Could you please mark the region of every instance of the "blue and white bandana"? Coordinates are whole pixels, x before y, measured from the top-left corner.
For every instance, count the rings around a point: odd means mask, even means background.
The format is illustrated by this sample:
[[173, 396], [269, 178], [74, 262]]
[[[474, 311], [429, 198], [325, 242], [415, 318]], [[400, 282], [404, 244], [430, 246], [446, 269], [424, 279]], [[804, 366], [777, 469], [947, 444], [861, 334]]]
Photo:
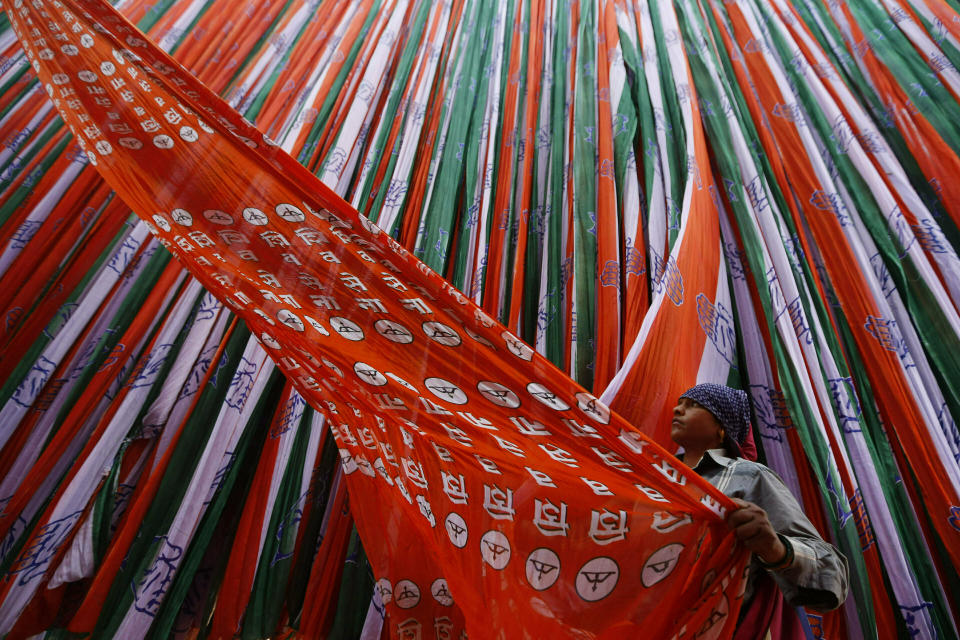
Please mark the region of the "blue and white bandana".
[[684, 392], [680, 397], [692, 399], [704, 407], [718, 420], [725, 431], [727, 448], [733, 455], [739, 455], [741, 446], [744, 442], [750, 427], [750, 416], [749, 401], [747, 395], [744, 391], [713, 383], [701, 383]]

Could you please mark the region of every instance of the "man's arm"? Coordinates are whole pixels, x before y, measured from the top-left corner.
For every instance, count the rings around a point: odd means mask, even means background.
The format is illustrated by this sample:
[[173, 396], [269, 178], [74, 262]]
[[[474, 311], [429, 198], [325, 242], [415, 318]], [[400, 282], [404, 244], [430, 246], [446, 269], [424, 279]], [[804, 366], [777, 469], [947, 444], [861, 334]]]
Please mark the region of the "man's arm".
[[788, 602], [794, 606], [804, 606], [823, 611], [837, 608], [847, 597], [847, 564], [845, 558], [831, 545], [823, 540], [805, 515], [796, 500], [776, 474], [760, 465], [754, 486], [739, 499], [733, 498], [742, 507], [728, 516], [728, 522], [744, 545], [759, 557], [781, 589]]

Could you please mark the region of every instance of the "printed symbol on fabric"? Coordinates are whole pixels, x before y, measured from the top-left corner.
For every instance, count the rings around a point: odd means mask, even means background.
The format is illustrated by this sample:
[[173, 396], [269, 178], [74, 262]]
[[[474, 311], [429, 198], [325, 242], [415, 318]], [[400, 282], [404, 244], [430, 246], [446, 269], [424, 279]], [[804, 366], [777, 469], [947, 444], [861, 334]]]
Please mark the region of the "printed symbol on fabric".
[[660, 511], [653, 514], [653, 520], [652, 529], [660, 533], [668, 533], [692, 522], [692, 517], [689, 513], [678, 516], [666, 511]]
[[133, 389], [152, 386], [156, 381], [174, 344], [161, 344], [155, 346], [153, 350], [138, 365], [138, 370], [132, 375], [133, 379], [129, 387]]
[[557, 411], [564, 411], [570, 409], [569, 405], [562, 400], [554, 393], [548, 389], [543, 384], [532, 382], [526, 386], [527, 392], [543, 404]]
[[118, 139], [118, 142], [121, 147], [127, 148], [133, 150], [138, 150], [143, 147], [143, 143], [139, 139], [127, 136]]
[[11, 398], [15, 402], [22, 407], [29, 408], [33, 403], [56, 368], [56, 363], [41, 355], [18, 386]]
[[960, 531], [960, 507], [956, 506], [951, 506], [949, 511], [950, 515], [948, 519], [949, 524], [954, 528]]
[[294, 205], [286, 203], [279, 203], [275, 208], [277, 215], [284, 220], [291, 223], [303, 222], [305, 220], [305, 216], [304, 212]]
[[526, 361], [532, 361], [534, 351], [531, 347], [515, 336], [507, 331], [502, 331], [501, 336], [505, 342], [508, 350], [514, 355]]
[[268, 224], [268, 219], [265, 213], [259, 209], [251, 207], [243, 209], [242, 214], [243, 217], [250, 225], [261, 226]]
[[330, 336], [329, 332], [320, 322], [308, 315], [305, 315], [304, 318], [310, 326], [322, 336]]
[[260, 342], [266, 346], [272, 349], [276, 350], [280, 350], [281, 346], [279, 342], [269, 334], [264, 331], [260, 336]]
[[210, 209], [203, 212], [203, 217], [211, 223], [223, 226], [232, 225], [234, 221], [233, 217], [223, 211], [214, 209]]
[[351, 320], [337, 316], [332, 316], [329, 320], [331, 327], [342, 337], [348, 340], [356, 342], [364, 340], [364, 333], [360, 326]]
[[376, 236], [380, 234], [382, 230], [371, 220], [365, 216], [360, 215], [359, 218], [362, 227], [369, 233], [374, 236]]
[[[339, 377], [343, 378], [343, 373], [339, 367], [335, 364], [326, 358], [322, 358], [321, 361], [323, 365], [327, 367]], [[335, 406], [331, 406], [331, 413], [337, 413]]]
[[383, 386], [387, 384], [387, 379], [381, 372], [367, 364], [362, 362], [356, 362], [353, 368], [358, 377], [364, 382], [373, 386]]
[[610, 412], [609, 408], [594, 396], [586, 392], [578, 392], [575, 396], [578, 408], [591, 418], [602, 424], [608, 424], [610, 420]]
[[162, 603], [167, 589], [171, 583], [183, 552], [181, 547], [169, 543], [166, 536], [159, 536], [154, 539], [160, 543], [156, 551], [156, 556], [152, 565], [146, 569], [139, 581], [131, 584], [134, 595], [134, 609], [153, 617], [157, 612]]
[[424, 496], [420, 495], [416, 495], [416, 501], [421, 513], [430, 524], [431, 527], [435, 527], [436, 521], [435, 515], [433, 514], [431, 506]]
[[848, 226], [851, 222], [845, 203], [838, 193], [831, 193], [821, 190], [814, 191], [809, 200], [810, 204], [820, 210], [833, 213], [841, 226]]
[[452, 383], [444, 379], [436, 377], [431, 377], [424, 380], [425, 386], [437, 397], [452, 404], [462, 405], [467, 403], [468, 399], [465, 393], [458, 387]]
[[419, 621], [414, 618], [410, 618], [397, 625], [397, 636], [398, 640], [422, 640], [422, 627]]
[[403, 344], [410, 344], [414, 339], [412, 332], [402, 325], [390, 320], [382, 319], [374, 322], [374, 329], [382, 336], [392, 342]]
[[452, 544], [459, 548], [464, 548], [468, 540], [468, 530], [467, 525], [462, 516], [454, 512], [450, 512], [445, 520], [445, 524], [448, 535]]
[[195, 142], [199, 139], [199, 135], [195, 129], [190, 126], [185, 125], [180, 127], [179, 132], [180, 137], [185, 141], [190, 142]]
[[699, 640], [714, 640], [719, 637], [725, 625], [723, 623], [729, 613], [729, 604], [725, 595], [721, 595], [721, 599], [705, 621], [695, 637]]
[[620, 275], [619, 262], [615, 260], [608, 260], [604, 265], [602, 270], [599, 276], [602, 287], [619, 287], [620, 279]]
[[559, 556], [552, 550], [548, 548], [538, 548], [530, 553], [526, 562], [526, 578], [531, 587], [538, 591], [546, 590], [555, 584], [559, 577], [561, 564]]
[[402, 609], [408, 609], [416, 606], [419, 602], [421, 597], [419, 587], [409, 579], [404, 579], [397, 582], [393, 591], [393, 598], [398, 607]]
[[[30, 545], [21, 554], [14, 567], [10, 569], [9, 574], [21, 574], [17, 585], [22, 586], [39, 577], [43, 576], [57, 552], [70, 534], [83, 512], [77, 511], [63, 518], [49, 522], [41, 528], [30, 541]], [[3, 545], [5, 551], [9, 551], [8, 536]], [[13, 530], [22, 533], [22, 529], [18, 530], [15, 523]], [[17, 524], [21, 523], [18, 518]]]
[[807, 612], [807, 621], [810, 627], [812, 634], [812, 638], [815, 640], [826, 640], [823, 627], [823, 616], [814, 614]]
[[453, 604], [453, 598], [448, 589], [447, 581], [442, 578], [438, 578], [431, 584], [431, 593], [435, 600], [442, 606], [449, 606]]
[[510, 544], [506, 536], [501, 532], [494, 530], [489, 530], [482, 536], [480, 541], [481, 553], [483, 560], [493, 568], [497, 570], [501, 570], [505, 568], [509, 561], [511, 556], [511, 549]]
[[535, 511], [533, 522], [542, 535], [547, 536], [566, 536], [569, 525], [567, 522], [567, 505], [561, 501], [559, 507], [546, 499], [543, 500], [535, 499]]
[[910, 637], [919, 636], [928, 628], [931, 622], [929, 614], [924, 610], [932, 609], [932, 603], [928, 602], [924, 602], [915, 606], [906, 606], [902, 605], [899, 607], [903, 615], [904, 622]]
[[152, 216], [153, 221], [158, 227], [164, 231], [168, 232], [171, 230], [171, 226], [166, 217], [161, 214], [157, 213]]
[[484, 502], [483, 507], [492, 518], [513, 520], [515, 515], [515, 510], [513, 504], [513, 493], [512, 489], [506, 489], [505, 491], [496, 485], [488, 485], [484, 484]]
[[390, 372], [386, 372], [385, 375], [388, 378], [396, 382], [408, 390], [414, 392], [419, 393], [419, 390], [408, 382], [395, 374]]
[[430, 321], [422, 323], [422, 329], [427, 336], [441, 345], [455, 347], [460, 345], [462, 340], [457, 332], [449, 326], [439, 322]]
[[649, 588], [663, 580], [670, 575], [677, 566], [680, 553], [684, 550], [684, 545], [679, 543], [673, 543], [665, 546], [654, 552], [646, 561], [641, 572], [641, 581], [644, 586]]
[[174, 144], [174, 140], [169, 136], [165, 134], [160, 134], [153, 137], [153, 144], [158, 148], [164, 149], [168, 149], [173, 148]]
[[763, 385], [751, 385], [750, 393], [761, 437], [767, 438], [782, 442], [784, 437], [781, 431], [793, 426], [785, 398], [779, 390]]
[[443, 485], [443, 490], [453, 504], [467, 504], [468, 500], [468, 495], [465, 486], [465, 480], [462, 474], [453, 475], [441, 469], [441, 474]]
[[392, 601], [393, 596], [392, 593], [392, 586], [390, 582], [387, 578], [381, 578], [374, 584], [374, 592], [379, 595], [381, 602], [385, 605]]
[[181, 208], [176, 208], [169, 213], [175, 223], [181, 226], [189, 227], [193, 225], [193, 217], [189, 212]]
[[616, 562], [612, 558], [600, 556], [592, 559], [585, 563], [578, 572], [575, 582], [575, 587], [578, 594], [583, 600], [590, 602], [598, 601], [608, 596], [613, 590], [618, 582], [620, 571]]
[[304, 332], [305, 326], [301, 318], [292, 312], [286, 309], [281, 309], [276, 313], [276, 318], [285, 326], [299, 332]]
[[505, 386], [499, 383], [488, 381], [480, 381], [477, 385], [478, 391], [488, 400], [495, 405], [505, 407], [512, 409], [518, 408], [521, 404], [519, 398], [515, 393]]
[[902, 336], [896, 320], [879, 317], [875, 317], [871, 315], [867, 317], [864, 327], [885, 349], [896, 352], [901, 359], [909, 366], [914, 366], [908, 350], [906, 342]]
[[775, 116], [783, 118], [800, 126], [804, 124], [805, 120], [802, 109], [798, 103], [777, 103], [774, 107], [772, 111]]
[[617, 541], [624, 540], [629, 529], [627, 525], [627, 512], [623, 510], [615, 513], [603, 508], [603, 511], [593, 510], [591, 516], [591, 524], [589, 534], [596, 544], [605, 545]]
[[256, 364], [242, 358], [230, 383], [224, 403], [238, 411], [242, 409], [248, 397], [253, 385], [255, 375], [258, 368]]
[[832, 378], [828, 380], [832, 400], [843, 430], [847, 433], [861, 432], [859, 419], [862, 413], [854, 388], [851, 377], [842, 378]]
[[852, 510], [848, 510], [849, 502], [845, 496], [844, 490], [842, 486], [838, 487], [837, 482], [833, 474], [828, 474], [826, 478], [826, 488], [832, 499], [835, 512], [835, 516], [841, 527], [844, 527], [853, 516]]
[[717, 351], [732, 368], [736, 369], [735, 363], [736, 335], [732, 315], [721, 300], [715, 305], [701, 292], [697, 297], [697, 312], [700, 325], [706, 335]]
[[473, 331], [465, 325], [462, 325], [467, 335], [475, 341], [491, 349], [496, 350], [495, 345], [489, 340], [483, 336]]
[[914, 232], [914, 227], [911, 226], [904, 215], [899, 205], [895, 205], [886, 216], [887, 222], [890, 228], [888, 233], [896, 239], [899, 248], [898, 257], [902, 259], [906, 256], [916, 239]]

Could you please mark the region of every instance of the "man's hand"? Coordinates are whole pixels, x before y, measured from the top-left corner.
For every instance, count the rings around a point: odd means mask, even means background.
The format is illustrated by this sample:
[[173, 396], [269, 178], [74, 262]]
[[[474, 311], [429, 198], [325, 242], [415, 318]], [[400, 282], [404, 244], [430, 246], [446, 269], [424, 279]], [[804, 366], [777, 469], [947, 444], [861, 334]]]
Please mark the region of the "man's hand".
[[787, 550], [770, 523], [766, 512], [756, 504], [737, 498], [731, 498], [740, 507], [728, 515], [727, 522], [743, 545], [767, 564], [774, 565], [783, 562], [787, 554]]

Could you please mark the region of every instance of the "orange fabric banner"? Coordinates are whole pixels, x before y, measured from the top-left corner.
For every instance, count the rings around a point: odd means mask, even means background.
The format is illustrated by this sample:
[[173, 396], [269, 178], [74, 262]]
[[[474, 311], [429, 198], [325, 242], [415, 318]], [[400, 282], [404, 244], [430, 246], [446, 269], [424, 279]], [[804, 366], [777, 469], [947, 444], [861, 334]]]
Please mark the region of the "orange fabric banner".
[[[3, 4], [46, 89], [97, 170], [192, 274], [244, 319], [300, 393], [327, 417], [339, 445], [353, 513], [398, 638], [451, 632], [461, 619], [471, 637], [624, 637], [642, 630], [646, 637], [730, 637], [738, 610], [746, 553], [737, 549], [722, 516], [734, 504], [519, 340], [348, 205], [146, 39], [104, 1], [4, 0]], [[2, 594], [7, 612], [28, 604], [51, 560], [30, 553], [43, 546], [35, 538], [19, 561], [22, 579], [6, 582]], [[696, 261], [715, 280], [717, 244], [681, 253], [681, 261]], [[635, 380], [633, 413], [642, 411], [644, 397], [663, 395]], [[706, 190], [695, 191], [691, 215], [710, 216]], [[56, 503], [43, 517], [59, 523]], [[664, 314], [652, 332], [673, 320]]]

